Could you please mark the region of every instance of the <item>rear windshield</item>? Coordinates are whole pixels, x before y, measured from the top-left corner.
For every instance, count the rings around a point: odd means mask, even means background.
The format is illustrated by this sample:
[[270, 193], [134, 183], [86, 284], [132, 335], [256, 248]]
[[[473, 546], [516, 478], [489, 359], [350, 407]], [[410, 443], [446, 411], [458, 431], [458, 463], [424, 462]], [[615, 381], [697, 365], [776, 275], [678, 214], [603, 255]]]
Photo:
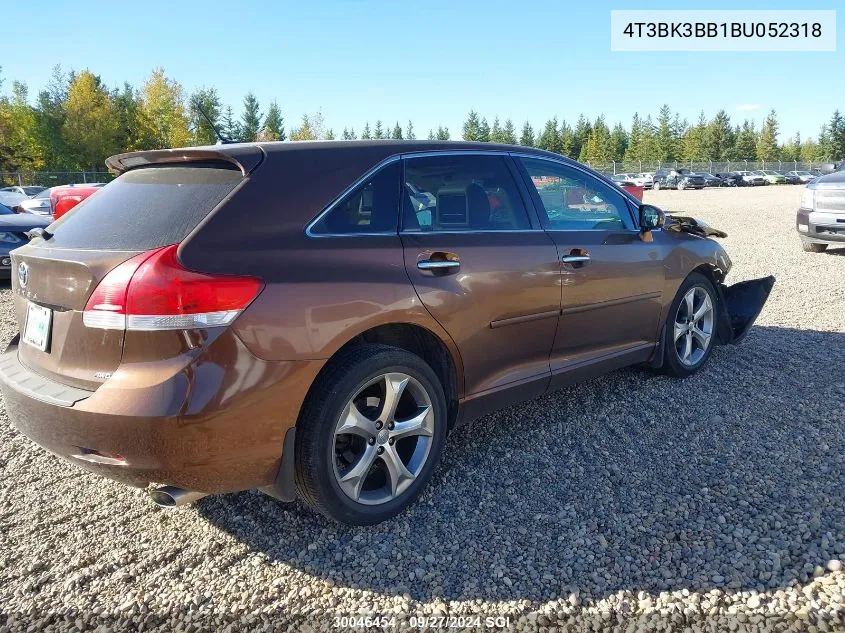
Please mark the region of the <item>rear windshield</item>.
[[52, 225], [48, 229], [53, 235], [47, 242], [55, 247], [106, 250], [145, 250], [180, 242], [241, 182], [242, 176], [239, 170], [216, 167], [152, 167], [129, 171], [98, 191]]

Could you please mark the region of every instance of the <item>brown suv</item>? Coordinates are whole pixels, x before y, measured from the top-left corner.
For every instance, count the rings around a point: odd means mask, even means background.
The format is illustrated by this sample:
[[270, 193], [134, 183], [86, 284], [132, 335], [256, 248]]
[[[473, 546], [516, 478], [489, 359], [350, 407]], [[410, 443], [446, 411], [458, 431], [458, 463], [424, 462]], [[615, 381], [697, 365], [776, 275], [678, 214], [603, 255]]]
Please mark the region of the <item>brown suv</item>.
[[541, 150], [484, 144], [384, 141], [250, 144], [122, 154], [107, 161], [121, 176], [12, 254], [14, 303], [21, 331], [0, 359], [0, 380], [11, 420], [25, 435], [76, 464], [131, 485], [167, 484], [151, 492], [158, 503], [173, 506], [209, 494], [258, 488], [284, 501], [299, 496], [327, 516], [349, 523], [374, 523], [395, 515], [415, 497], [431, 476], [450, 427], [576, 381], [634, 363], [646, 363], [683, 378], [705, 364], [715, 344], [740, 341], [763, 306], [774, 279], [722, 286], [731, 262], [721, 247], [706, 236], [713, 231], [689, 218], [667, 218], [584, 166]]

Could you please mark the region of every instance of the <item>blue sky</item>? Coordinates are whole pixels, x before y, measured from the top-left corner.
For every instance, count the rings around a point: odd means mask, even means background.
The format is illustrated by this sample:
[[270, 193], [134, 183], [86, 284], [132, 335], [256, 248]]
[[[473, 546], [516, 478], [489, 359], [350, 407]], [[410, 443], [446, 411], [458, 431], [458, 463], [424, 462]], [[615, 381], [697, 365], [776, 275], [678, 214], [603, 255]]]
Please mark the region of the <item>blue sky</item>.
[[[702, 109], [709, 118], [723, 107], [736, 123], [747, 117], [759, 122], [774, 107], [781, 123], [781, 142], [796, 132], [813, 137], [835, 108], [845, 109], [845, 48], [842, 10], [837, 14], [838, 52], [828, 53], [611, 53], [609, 29], [611, 8], [636, 8], [636, 3], [533, 1], [426, 0], [422, 2], [165, 2], [85, 3], [43, 0], [9, 3], [3, 10], [7, 36], [0, 62], [7, 92], [13, 78], [28, 83], [31, 97], [48, 82], [52, 67], [59, 62], [65, 70], [90, 68], [112, 87], [126, 80], [139, 87], [154, 66], [162, 66], [189, 91], [204, 85], [216, 87], [224, 101], [239, 111], [244, 93], [254, 91], [264, 109], [272, 98], [279, 102], [288, 126], [306, 112], [322, 111], [327, 125], [337, 132], [350, 125], [360, 134], [365, 121], [406, 124], [412, 118], [418, 137], [442, 124], [457, 138], [467, 111], [472, 107], [489, 119], [511, 117], [518, 129], [526, 119], [536, 127], [552, 116], [574, 123], [579, 113], [629, 125], [633, 112], [654, 114], [666, 102], [692, 122]], [[834, 2], [769, 2], [664, 3], [664, 8], [755, 9], [836, 9]]]

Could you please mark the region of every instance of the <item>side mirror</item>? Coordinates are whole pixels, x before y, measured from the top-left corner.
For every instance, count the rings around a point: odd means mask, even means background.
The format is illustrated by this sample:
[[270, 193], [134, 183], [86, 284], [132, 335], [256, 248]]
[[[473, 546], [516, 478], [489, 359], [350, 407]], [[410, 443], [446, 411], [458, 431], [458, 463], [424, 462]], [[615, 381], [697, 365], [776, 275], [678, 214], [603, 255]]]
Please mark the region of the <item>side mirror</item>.
[[652, 205], [645, 204], [641, 204], [639, 208], [639, 220], [641, 231], [645, 233], [654, 229], [662, 228], [665, 223], [665, 213], [660, 209]]

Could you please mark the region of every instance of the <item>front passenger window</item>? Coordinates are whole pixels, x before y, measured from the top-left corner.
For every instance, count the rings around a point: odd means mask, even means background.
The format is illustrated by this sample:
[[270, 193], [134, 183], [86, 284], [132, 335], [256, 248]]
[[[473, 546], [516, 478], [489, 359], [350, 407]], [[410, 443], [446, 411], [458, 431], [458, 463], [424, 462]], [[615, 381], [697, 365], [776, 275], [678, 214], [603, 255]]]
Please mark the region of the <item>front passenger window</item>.
[[522, 162], [528, 173], [542, 203], [541, 217], [549, 230], [625, 230], [624, 214], [628, 213], [624, 196], [610, 186], [584, 172], [566, 165], [538, 159], [522, 158]]

